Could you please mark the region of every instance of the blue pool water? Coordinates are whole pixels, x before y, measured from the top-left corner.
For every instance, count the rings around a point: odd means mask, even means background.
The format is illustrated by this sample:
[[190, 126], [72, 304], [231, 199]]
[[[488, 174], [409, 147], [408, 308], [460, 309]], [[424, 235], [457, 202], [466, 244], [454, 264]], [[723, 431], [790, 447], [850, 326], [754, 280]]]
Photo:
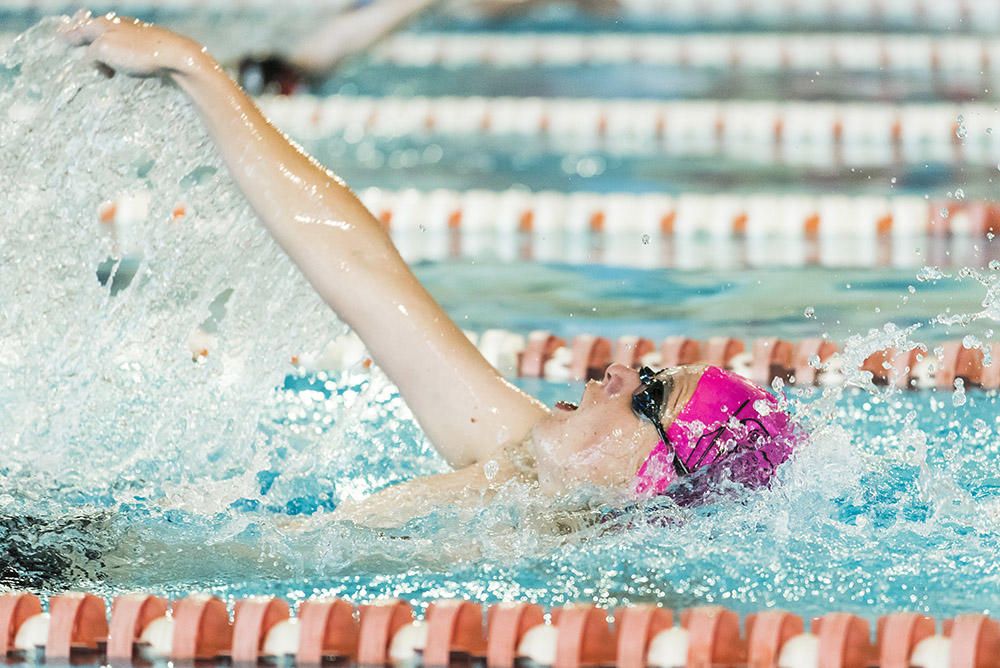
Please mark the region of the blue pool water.
[[675, 99], [824, 100], [832, 96], [842, 101], [893, 102], [928, 102], [954, 99], [962, 101], [995, 99], [993, 89], [980, 77], [954, 77], [932, 80], [925, 75], [881, 72], [848, 74], [789, 71], [777, 73], [741, 72], [728, 69], [700, 69], [638, 64], [618, 65], [534, 66], [519, 68], [497, 68], [483, 65], [409, 67], [361, 60], [347, 65], [316, 89], [319, 94], [351, 94], [377, 96], [419, 96], [478, 95], [522, 97], [617, 98], [669, 100]]
[[[834, 608], [870, 616], [904, 608], [942, 616], [970, 610], [995, 611], [1000, 580], [995, 554], [1000, 545], [1000, 412], [996, 393], [893, 392], [883, 389], [832, 391], [826, 400], [815, 390], [788, 391], [800, 414], [814, 425], [814, 439], [771, 490], [753, 493], [733, 490], [712, 504], [686, 510], [661, 501], [569, 535], [554, 535], [531, 520], [546, 503], [520, 488], [480, 511], [435, 511], [396, 530], [378, 531], [330, 522], [326, 515], [345, 497], [356, 497], [417, 475], [446, 471], [393, 389], [378, 373], [290, 375], [283, 391], [271, 399], [250, 466], [196, 476], [193, 499], [131, 497], [120, 479], [105, 489], [81, 489], [70, 483], [58, 493], [97, 517], [102, 531], [81, 541], [66, 530], [48, 532], [39, 543], [100, 552], [100, 561], [80, 559], [43, 585], [46, 590], [82, 586], [109, 594], [138, 588], [175, 595], [197, 588], [230, 597], [271, 592], [294, 600], [320, 593], [358, 600], [397, 595], [421, 607], [437, 597], [466, 596], [488, 602], [518, 597], [550, 604], [589, 599], [608, 606], [651, 600], [678, 607], [715, 601], [745, 613], [774, 605], [809, 616]], [[873, 309], [894, 302], [910, 316], [892, 318], [899, 323], [923, 322], [943, 304], [974, 311], [983, 295], [978, 283], [951, 279], [912, 282], [918, 289], [911, 297], [901, 276], [863, 272], [831, 279], [829, 271], [755, 272], [737, 275], [526, 265], [505, 268], [507, 276], [474, 296], [461, 287], [501, 273], [498, 266], [426, 262], [415, 269], [456, 320], [468, 327], [550, 328], [567, 337], [579, 332], [663, 336], [671, 333], [800, 336], [821, 327], [840, 337], [881, 326], [887, 318]], [[518, 384], [547, 403], [579, 396], [581, 384], [522, 380]], [[769, 307], [762, 294], [751, 303], [746, 294], [788, 283], [793, 276], [803, 294], [786, 292]], [[974, 330], [926, 324], [913, 338], [930, 341]], [[815, 320], [788, 304], [815, 306]], [[140, 468], [159, 469], [153, 452]], [[591, 512], [601, 514], [613, 508], [599, 503]]]
[[[941, 280], [920, 280], [918, 272], [910, 270], [742, 269], [715, 268], [707, 272], [541, 263], [505, 263], [485, 261], [420, 262], [414, 271], [463, 328], [479, 332], [494, 326], [520, 332], [543, 328], [565, 338], [586, 333], [612, 337], [636, 335], [658, 340], [672, 334], [704, 339], [720, 335], [746, 339], [772, 335], [797, 340], [824, 333], [837, 342], [882, 326], [889, 320], [901, 327], [923, 324], [916, 338], [929, 342], [960, 339], [970, 333], [988, 340], [997, 324], [989, 319], [960, 326], [928, 324], [948, 309], [955, 313], [978, 312], [986, 290], [976, 281], [951, 272]], [[465, 286], [471, 284], [480, 286], [472, 295]], [[984, 270], [986, 276], [996, 276], [996, 270]]]
[[[1000, 502], [997, 397], [970, 393], [964, 406], [954, 407], [950, 394], [926, 393], [889, 397], [851, 391], [837, 402], [836, 417], [825, 439], [786, 470], [783, 482], [767, 492], [744, 494], [693, 510], [657, 503], [568, 537], [533, 532], [523, 515], [524, 499], [503, 501], [469, 516], [447, 511], [435, 512], [398, 530], [379, 532], [331, 524], [322, 517], [344, 491], [362, 481], [376, 488], [416, 474], [440, 471], [442, 467], [413, 428], [374, 418], [364, 437], [357, 433], [339, 444], [335, 458], [316, 462], [310, 472], [289, 471], [281, 452], [274, 453], [272, 467], [259, 475], [261, 495], [235, 502], [231, 511], [208, 517], [185, 511], [151, 517], [138, 506], [112, 522], [128, 524], [123, 544], [115, 549], [130, 561], [95, 575], [97, 588], [110, 592], [136, 587], [175, 594], [194, 588], [229, 596], [271, 593], [295, 599], [320, 593], [360, 600], [395, 595], [421, 606], [436, 598], [459, 595], [486, 602], [519, 598], [554, 604], [589, 599], [608, 606], [651, 600], [678, 607], [705, 602], [721, 603], [745, 613], [774, 605], [812, 616], [833, 608], [870, 616], [902, 608], [942, 616], [969, 610], [995, 611], [998, 574], [995, 554], [1000, 542], [996, 528]], [[372, 393], [367, 381], [333, 379], [327, 392], [304, 391], [287, 399], [292, 405], [308, 397], [310, 410], [341, 402], [354, 392]], [[547, 402], [578, 393], [580, 386], [532, 381], [521, 385]], [[396, 396], [378, 391], [380, 408], [391, 414], [400, 409]], [[310, 517], [302, 529], [276, 529], [287, 515]], [[309, 420], [287, 421], [283, 428], [305, 430], [320, 421], [315, 412]]]
[[[293, 601], [320, 593], [358, 600], [397, 595], [421, 607], [437, 597], [466, 597], [486, 602], [516, 598], [556, 604], [587, 599], [609, 606], [655, 600], [669, 606], [719, 602], [743, 613], [778, 606], [808, 617], [836, 609], [868, 616], [905, 608], [942, 617], [969, 610], [996, 613], [1000, 600], [1000, 414], [997, 395], [974, 390], [903, 393], [866, 384], [823, 390], [780, 389], [813, 436], [767, 491], [722, 487], [709, 504], [682, 508], [663, 498], [635, 507], [585, 495], [563, 500], [581, 529], [553, 531], [553, 502], [515, 483], [485, 508], [440, 508], [395, 530], [377, 531], [329, 520], [335, 506], [412, 477], [446, 470], [390, 383], [376, 370], [290, 375], [289, 356], [343, 331], [259, 230], [176, 92], [155, 82], [103, 81], [41, 31], [34, 49], [20, 52], [15, 83], [0, 88], [3, 131], [13, 156], [0, 188], [8, 202], [0, 280], [4, 353], [0, 360], [0, 472], [4, 543], [3, 584], [52, 592], [68, 588], [112, 594], [139, 589], [173, 595], [201, 589], [228, 597], [275, 592]], [[560, 335], [756, 335], [854, 337], [852, 353], [909, 339], [933, 345], [944, 340], [995, 341], [998, 268], [984, 268], [976, 276], [904, 270], [728, 270], [697, 272], [499, 261], [488, 256], [462, 262], [420, 263], [414, 269], [456, 321], [466, 328], [550, 329]], [[398, 142], [377, 165], [357, 154], [359, 142], [318, 146], [318, 155], [355, 185], [504, 188], [514, 184], [590, 190], [848, 186], [855, 192], [886, 192], [887, 182], [870, 183], [869, 174], [819, 175], [657, 159], [636, 164], [610, 161], [590, 177], [566, 171], [567, 159], [529, 145], [461, 147], [466, 163]], [[94, 267], [116, 250], [95, 232], [94, 212], [104, 199], [138, 191], [150, 195], [151, 222], [139, 226], [140, 278], [113, 296], [93, 279]], [[990, 189], [984, 174], [928, 168], [899, 174], [899, 188], [944, 190], [951, 179], [965, 185], [969, 198]], [[214, 352], [194, 365], [185, 339], [221, 301], [225, 308]], [[580, 384], [518, 381], [546, 403], [579, 396]], [[192, 216], [181, 225], [161, 225], [178, 199], [189, 203]], [[23, 98], [45, 103], [25, 110]]]
[[860, 21], [848, 11], [843, 13], [827, 11], [808, 12], [809, 2], [798, 6], [807, 10], [795, 13], [782, 12], [756, 15], [746, 11], [722, 12], [714, 16], [696, 9], [674, 14], [662, 11], [627, 13], [585, 11], [571, 3], [547, 2], [528, 7], [526, 11], [514, 11], [490, 17], [470, 12], [456, 15], [445, 12], [424, 17], [417, 24], [420, 29], [438, 31], [490, 31], [507, 32], [530, 31], [571, 32], [595, 32], [615, 29], [638, 33], [723, 32], [810, 31], [840, 30], [854, 32], [891, 32], [976, 33], [980, 27], [970, 22], [935, 18], [929, 21], [913, 12], [900, 16], [887, 16], [882, 20], [872, 18]]
[[681, 192], [835, 192], [839, 194], [928, 194], [940, 197], [962, 183], [967, 198], [990, 198], [996, 169], [931, 163], [864, 168], [847, 168], [836, 166], [793, 166], [770, 160], [763, 148], [760, 162], [716, 156], [671, 156], [653, 142], [605, 142], [536, 137], [441, 137], [426, 135], [401, 138], [356, 137], [339, 135], [318, 139], [297, 137], [305, 148], [324, 163], [332, 167], [356, 188], [375, 186], [391, 189], [416, 188], [421, 190], [481, 188], [499, 190], [516, 187], [534, 190], [605, 192], [650, 192], [674, 194]]

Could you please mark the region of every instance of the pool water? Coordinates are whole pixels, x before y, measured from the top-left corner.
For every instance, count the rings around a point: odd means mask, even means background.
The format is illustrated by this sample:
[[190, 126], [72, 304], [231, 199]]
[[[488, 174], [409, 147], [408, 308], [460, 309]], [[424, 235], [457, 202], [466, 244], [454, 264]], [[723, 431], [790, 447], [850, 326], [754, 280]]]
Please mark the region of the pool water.
[[[730, 3], [723, 2], [718, 5], [691, 2], [679, 3], [674, 12], [664, 11], [663, 4], [653, 5], [652, 11], [643, 11], [642, 5], [629, 12], [631, 3], [623, 2], [624, 12], [589, 12], [571, 3], [549, 2], [494, 16], [473, 13], [433, 13], [421, 19], [416, 25], [421, 29], [431, 31], [485, 31], [508, 32], [528, 31], [569, 32], [592, 32], [614, 30], [638, 33], [671, 33], [716, 31], [729, 32], [842, 30], [872, 32], [882, 31], [893, 32], [972, 33], [987, 30], [994, 24], [989, 21], [963, 21], [959, 12], [931, 13], [925, 14], [910, 11], [886, 13], [882, 18], [858, 13], [856, 7], [844, 5], [818, 5], [805, 1], [794, 3], [796, 11], [770, 3], [749, 4], [758, 11], [744, 11]], [[955, 8], [954, 2], [942, 3], [942, 9]]]
[[[590, 265], [453, 261], [420, 263], [414, 267], [418, 276], [461, 326], [474, 332], [496, 327], [522, 332], [543, 328], [567, 339], [579, 334], [596, 334], [612, 338], [631, 334], [658, 340], [674, 334], [704, 339], [719, 335], [749, 340], [770, 335], [799, 341], [821, 331], [837, 342], [882, 326], [889, 320], [901, 327], [921, 324], [917, 339], [933, 342], [960, 339], [968, 333], [989, 339], [997, 324], [989, 319], [957, 327], [934, 322], [940, 313], [978, 313], [987, 290], [977, 280], [950, 272], [947, 278], [927, 279], [921, 272], [910, 270], [829, 270], [817, 268], [731, 269], [716, 267], [704, 272], [661, 269], [636, 269]], [[998, 270], [985, 269], [983, 275], [995, 281]], [[465, 285], [480, 285], [472, 295]]]
[[824, 73], [793, 71], [776, 73], [748, 72], [709, 68], [699, 69], [631, 63], [626, 65], [545, 65], [516, 68], [501, 68], [474, 65], [417, 67], [381, 63], [376, 61], [354, 61], [317, 87], [317, 93], [377, 96], [445, 96], [588, 97], [669, 100], [673, 99], [822, 100], [833, 96], [842, 101], [923, 102], [947, 100], [994, 99], [993, 87], [980, 76], [966, 77], [958, 76], [932, 81], [926, 74], [904, 73]]
[[[723, 484], [705, 504], [680, 508], [667, 498], [629, 505], [585, 491], [556, 503], [583, 528], [570, 532], [553, 531], [553, 504], [530, 486], [511, 484], [483, 508], [440, 508], [395, 530], [379, 531], [329, 520], [330, 509], [398, 482], [445, 469], [391, 384], [376, 370], [351, 369], [307, 374], [286, 363], [292, 354], [344, 332], [256, 224], [176, 91], [155, 81], [102, 80], [41, 30], [16, 55], [12, 83], [0, 87], [3, 139], [13, 152], [0, 191], [9, 203], [0, 270], [3, 351], [0, 379], [0, 499], [11, 516], [0, 521], [0, 539], [19, 550], [0, 567], [3, 585], [43, 590], [84, 589], [110, 595], [135, 589], [176, 596], [197, 589], [228, 597], [273, 593], [294, 601], [318, 594], [363, 600], [394, 595], [422, 607], [435, 598], [459, 596], [485, 602], [516, 598], [556, 605], [585, 599], [608, 606], [653, 600], [673, 607], [719, 602], [742, 613], [778, 606], [808, 617], [834, 609], [871, 617], [903, 608], [942, 617], [969, 611], [996, 613], [1000, 588], [1000, 414], [997, 395], [968, 389], [905, 393], [852, 376], [850, 387], [807, 390], [780, 388], [812, 436], [769, 489], [755, 492]], [[780, 269], [691, 271], [511, 261], [486, 255], [472, 260], [417, 263], [416, 273], [463, 328], [549, 329], [558, 334], [732, 336], [853, 337], [849, 353], [855, 356], [907, 341], [995, 340], [999, 268], [957, 271]], [[611, 162], [590, 177], [564, 170], [567, 160], [524, 141], [509, 148], [464, 146], [458, 153], [483, 161], [468, 169], [459, 161], [428, 170], [424, 150], [397, 142], [378, 165], [354, 154], [361, 140], [317, 154], [356, 186], [505, 187], [515, 184], [608, 191], [733, 186], [821, 187], [838, 182], [834, 174], [803, 181], [798, 170], [750, 171], [724, 163], [707, 182], [708, 161]], [[108, 198], [135, 192], [148, 194], [150, 213], [138, 227], [138, 278], [116, 293], [94, 281], [94, 268], [121, 249], [96, 233], [95, 211]], [[984, 174], [926, 168], [900, 173], [900, 188], [944, 190], [954, 180], [988, 193]], [[210, 315], [218, 320], [214, 352], [195, 364], [183, 340]], [[519, 380], [522, 387], [547, 403], [579, 396], [580, 384]], [[858, 191], [890, 188], [856, 173], [845, 180]], [[181, 224], [162, 224], [179, 199], [191, 213]], [[389, 170], [395, 150], [415, 151], [419, 160]], [[439, 146], [437, 163], [453, 149]]]
[[[375, 531], [325, 522], [324, 515], [342, 495], [443, 468], [413, 428], [395, 429], [374, 418], [366, 430], [332, 444], [311, 429], [336, 434], [338, 423], [324, 424], [325, 417], [341, 414], [343, 401], [358, 408], [375, 395], [388, 414], [403, 410], [397, 397], [363, 378], [327, 378], [325, 391], [305, 390], [286, 396], [288, 413], [280, 426], [300, 435], [299, 453], [272, 452], [272, 467], [258, 474], [260, 490], [234, 501], [229, 511], [204, 516], [194, 508], [159, 513], [138, 504], [119, 508], [104, 535], [106, 555], [101, 566], [88, 573], [88, 587], [109, 593], [137, 588], [176, 595], [195, 588], [228, 597], [271, 592], [294, 600], [320, 593], [361, 601], [382, 596], [401, 597], [420, 606], [433, 599], [458, 595], [489, 602], [519, 598], [554, 605], [588, 599], [610, 607], [630, 602], [655, 601], [678, 607], [715, 601], [744, 613], [774, 605], [812, 616], [833, 608], [869, 616], [906, 608], [942, 617], [971, 609], [995, 612], [998, 573], [995, 555], [1000, 539], [996, 529], [1000, 504], [997, 397], [973, 392], [957, 407], [949, 392], [883, 396], [858, 390], [840, 397], [831, 423], [785, 472], [773, 490], [751, 494], [730, 490], [730, 497], [693, 510], [656, 502], [569, 536], [557, 537], [533, 528], [524, 513], [532, 504], [523, 490], [474, 513], [442, 509], [393, 531]], [[547, 402], [579, 393], [580, 386], [534, 381], [521, 384]], [[305, 471], [299, 468], [306, 451], [314, 461]], [[288, 519], [308, 518], [303, 527], [288, 525]]]
[[962, 183], [967, 199], [990, 198], [997, 169], [971, 165], [928, 163], [913, 165], [889, 164], [881, 166], [845, 167], [832, 164], [788, 164], [773, 158], [774, 146], [759, 146], [756, 160], [723, 155], [672, 155], [656, 141], [612, 141], [509, 136], [464, 138], [428, 135], [393, 138], [347, 134], [316, 138], [292, 134], [309, 152], [338, 171], [355, 189], [376, 186], [391, 189], [414, 188], [422, 190], [484, 188], [498, 191], [517, 186], [531, 191], [675, 193], [682, 192], [832, 192], [855, 195], [930, 194], [940, 197]]
[[[416, 475], [445, 471], [395, 391], [379, 373], [291, 374], [281, 391], [269, 399], [250, 467], [208, 472], [156, 499], [133, 496], [117, 480], [107, 489], [81, 490], [71, 482], [55, 493], [82, 509], [76, 519], [45, 527], [17, 526], [7, 534], [45, 556], [47, 550], [72, 557], [58, 569], [46, 562], [44, 590], [82, 586], [108, 594], [137, 589], [172, 595], [203, 589], [228, 598], [268, 592], [294, 600], [318, 594], [364, 600], [382, 596], [404, 597], [420, 608], [432, 599], [457, 595], [488, 602], [520, 598], [553, 605], [588, 599], [609, 606], [652, 600], [676, 607], [715, 601], [744, 613], [775, 605], [809, 616], [834, 608], [873, 617], [900, 608], [945, 616], [972, 609], [994, 611], [1000, 576], [994, 555], [1000, 546], [1000, 412], [995, 392], [896, 392], [885, 389], [788, 390], [801, 416], [814, 425], [814, 440], [784, 472], [773, 489], [758, 493], [730, 490], [715, 502], [693, 509], [656, 501], [570, 535], [555, 535], [531, 519], [547, 502], [515, 486], [482, 510], [439, 510], [395, 530], [377, 531], [330, 522], [326, 515], [344, 498], [355, 498]], [[900, 308], [893, 321], [925, 324], [913, 337], [932, 343], [989, 327], [956, 328], [930, 322], [942, 307], [977, 311], [985, 292], [977, 281], [954, 277], [920, 281], [912, 275], [810, 271], [713, 274], [529, 264], [511, 267], [475, 296], [460, 287], [501, 273], [488, 263], [423, 263], [415, 271], [464, 327], [548, 328], [565, 337], [584, 332], [608, 335], [808, 335], [817, 324], [837, 338], [865, 332], [887, 320], [875, 310], [893, 302]], [[522, 379], [517, 384], [547, 403], [579, 396], [581, 384]], [[32, 574], [8, 569], [7, 582], [31, 582]], [[587, 513], [601, 517], [615, 508], [600, 502]], [[153, 452], [142, 466], [158, 468]], [[814, 315], [788, 304], [814, 306]]]

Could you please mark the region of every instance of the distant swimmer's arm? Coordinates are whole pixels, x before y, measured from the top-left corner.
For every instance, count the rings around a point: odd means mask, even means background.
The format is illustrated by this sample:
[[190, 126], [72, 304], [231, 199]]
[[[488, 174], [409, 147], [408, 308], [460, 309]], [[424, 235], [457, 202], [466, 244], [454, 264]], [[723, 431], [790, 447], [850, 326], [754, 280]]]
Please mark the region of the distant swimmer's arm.
[[486, 459], [501, 446], [521, 441], [547, 411], [542, 405], [510, 384], [488, 363], [410, 271], [383, 228], [339, 178], [287, 140], [265, 117], [199, 44], [163, 29], [129, 19], [109, 18], [90, 19], [82, 15], [63, 30], [69, 42], [87, 46], [92, 59], [110, 68], [137, 76], [168, 76], [191, 96], [232, 175], [268, 230], [328, 304], [359, 334], [376, 361], [394, 381], [431, 441], [452, 466], [461, 467]]
[[291, 62], [312, 75], [321, 75], [336, 67], [341, 61], [362, 51], [398, 28], [416, 14], [438, 0], [380, 0], [334, 16], [325, 22], [297, 47], [291, 54]]

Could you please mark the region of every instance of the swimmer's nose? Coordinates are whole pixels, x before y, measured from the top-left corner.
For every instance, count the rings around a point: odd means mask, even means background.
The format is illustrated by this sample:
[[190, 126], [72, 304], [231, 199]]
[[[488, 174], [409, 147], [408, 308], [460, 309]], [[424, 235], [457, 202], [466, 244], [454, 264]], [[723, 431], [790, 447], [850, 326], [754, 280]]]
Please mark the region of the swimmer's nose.
[[633, 394], [640, 386], [639, 376], [637, 371], [627, 366], [617, 363], [613, 363], [606, 370], [602, 383], [607, 396], [614, 396], [624, 393]]

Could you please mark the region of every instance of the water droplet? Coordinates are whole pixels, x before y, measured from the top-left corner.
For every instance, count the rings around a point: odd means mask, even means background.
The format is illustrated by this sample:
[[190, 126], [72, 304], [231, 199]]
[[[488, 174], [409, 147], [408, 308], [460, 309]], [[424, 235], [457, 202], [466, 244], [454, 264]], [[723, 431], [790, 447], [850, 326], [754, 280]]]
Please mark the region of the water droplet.
[[648, 234], [643, 234], [641, 238], [643, 245], [648, 245], [650, 242], [650, 235]]
[[605, 171], [606, 165], [605, 160], [598, 156], [591, 156], [582, 158], [578, 160], [575, 166], [575, 173], [584, 178], [589, 178], [600, 175]]
[[964, 380], [961, 378], [956, 378], [954, 382], [954, 387], [955, 389], [952, 395], [952, 402], [953, 406], [958, 407], [964, 405], [967, 401], [964, 384]]
[[804, 316], [809, 319], [815, 318], [815, 307], [809, 306], [804, 309]]
[[945, 277], [945, 275], [939, 268], [927, 266], [921, 269], [917, 276], [917, 280], [922, 282], [929, 281], [939, 280]]
[[965, 194], [963, 189], [961, 188], [957, 188], [954, 192], [954, 198], [957, 200], [961, 200], [965, 198]]

